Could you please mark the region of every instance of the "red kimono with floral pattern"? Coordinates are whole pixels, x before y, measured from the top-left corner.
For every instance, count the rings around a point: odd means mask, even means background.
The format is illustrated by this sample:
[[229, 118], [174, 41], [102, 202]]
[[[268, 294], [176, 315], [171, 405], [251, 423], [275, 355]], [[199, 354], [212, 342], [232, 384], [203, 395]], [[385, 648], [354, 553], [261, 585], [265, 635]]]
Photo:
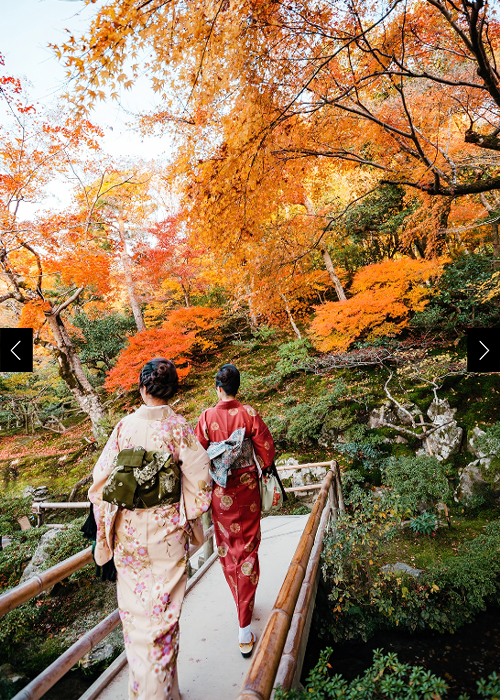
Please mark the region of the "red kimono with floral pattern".
[[[240, 628], [248, 626], [251, 620], [259, 574], [258, 550], [260, 542], [260, 514], [261, 508], [257, 466], [252, 464], [245, 467], [233, 470], [229, 473], [225, 488], [215, 484], [212, 498], [212, 513], [215, 526], [215, 534], [219, 557], [224, 573], [236, 603]], [[259, 415], [252, 407], [243, 405], [237, 400], [219, 402], [216, 407], [205, 410], [201, 415], [195, 432], [202, 446], [206, 449], [211, 443], [225, 440], [238, 428], [245, 427], [245, 438], [252, 438], [253, 451], [261, 469], [265, 469], [272, 464], [275, 454], [274, 444], [269, 430]]]

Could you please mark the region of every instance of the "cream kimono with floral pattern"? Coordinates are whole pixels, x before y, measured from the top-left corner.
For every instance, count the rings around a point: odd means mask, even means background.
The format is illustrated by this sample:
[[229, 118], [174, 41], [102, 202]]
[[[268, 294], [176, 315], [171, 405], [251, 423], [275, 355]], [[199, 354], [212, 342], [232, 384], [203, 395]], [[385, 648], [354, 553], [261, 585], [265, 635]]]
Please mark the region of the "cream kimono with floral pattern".
[[[200, 544], [202, 537], [200, 515], [209, 509], [211, 500], [211, 484], [208, 455], [183, 417], [174, 413], [170, 406], [150, 407], [143, 405], [134, 413], [121, 420], [114, 429], [95, 467], [89, 497], [93, 504], [97, 528], [95, 559], [100, 566], [113, 557], [117, 570], [117, 595], [129, 668], [129, 700], [179, 700], [176, 665], [179, 639], [179, 620], [187, 579], [186, 568], [189, 539]], [[181, 503], [155, 508], [133, 510], [121, 509], [102, 500], [103, 487], [113, 468], [113, 459], [122, 449], [141, 446], [147, 450], [169, 451], [181, 469]]]

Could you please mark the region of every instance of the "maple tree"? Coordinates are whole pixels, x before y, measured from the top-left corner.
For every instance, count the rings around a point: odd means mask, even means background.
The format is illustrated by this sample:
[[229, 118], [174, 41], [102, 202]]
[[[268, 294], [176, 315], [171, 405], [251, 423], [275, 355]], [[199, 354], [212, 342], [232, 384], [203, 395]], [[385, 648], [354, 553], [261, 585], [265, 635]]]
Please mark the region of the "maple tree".
[[[437, 196], [452, 197], [492, 190], [500, 186], [496, 152], [500, 147], [500, 90], [495, 55], [499, 32], [494, 6], [483, 1], [426, 0], [417, 4], [399, 0], [389, 3], [278, 1], [240, 2], [236, 0], [184, 3], [153, 0], [145, 5], [131, 0], [112, 0], [99, 9], [86, 38], [72, 38], [57, 50], [75, 81], [74, 100], [80, 104], [105, 97], [108, 87], [116, 97], [121, 86], [130, 88], [139, 73], [139, 51], [149, 50], [144, 66], [163, 104], [144, 124], [180, 128], [189, 136], [184, 156], [193, 165], [202, 158], [201, 170], [211, 158], [212, 174], [205, 199], [215, 217], [233, 204], [242, 209], [255, 188], [266, 188], [281, 168], [277, 161], [330, 159], [380, 175], [381, 182], [409, 186]], [[252, 214], [246, 206], [240, 228], [252, 228]], [[137, 63], [127, 63], [129, 46]]]
[[147, 230], [148, 221], [155, 210], [156, 205], [149, 191], [153, 174], [133, 170], [121, 171], [111, 164], [104, 168], [101, 164], [101, 172], [92, 185], [83, 189], [81, 198], [94, 201], [92, 226], [97, 236], [101, 235], [103, 243], [120, 263], [121, 274], [138, 332], [146, 329], [137, 292], [137, 288], [133, 265], [134, 247], [140, 243]]
[[109, 390], [118, 389], [129, 390], [138, 387], [138, 378], [143, 365], [154, 357], [166, 357], [175, 362], [180, 380], [185, 378], [191, 370], [190, 359], [195, 352], [206, 352], [216, 347], [215, 339], [210, 338], [217, 320], [221, 313], [220, 308], [194, 307], [182, 308], [171, 311], [161, 326], [142, 331], [128, 338], [128, 345], [121, 351], [114, 366], [108, 374], [105, 385]]
[[93, 201], [86, 207], [73, 206], [57, 214], [40, 210], [31, 220], [22, 220], [23, 207], [28, 203], [37, 205], [44, 197], [47, 185], [68, 174], [74, 175], [78, 159], [84, 151], [91, 152], [98, 148], [97, 139], [101, 132], [86, 120], [75, 120], [64, 115], [50, 119], [32, 105], [25, 103], [20, 84], [15, 83], [15, 101], [2, 90], [6, 110], [11, 119], [0, 131], [0, 271], [1, 275], [0, 304], [10, 304], [19, 319], [19, 326], [33, 327], [35, 342], [53, 354], [57, 361], [60, 373], [82, 410], [90, 416], [95, 435], [100, 433], [100, 425], [104, 412], [98, 395], [88, 378], [70, 337], [68, 321], [64, 319], [64, 312], [77, 302], [83, 303], [85, 296], [109, 291], [109, 263], [107, 255], [93, 235], [90, 224]]
[[164, 294], [164, 301], [176, 303], [182, 300], [188, 309], [192, 304], [194, 295], [203, 294], [211, 284], [216, 281], [212, 271], [212, 261], [207, 254], [207, 249], [198, 242], [189, 239], [182, 229], [182, 216], [180, 211], [147, 228], [148, 240], [144, 240], [136, 249], [135, 261], [140, 269], [143, 265], [145, 274], [142, 275], [142, 284], [147, 285], [153, 295], [160, 287]]
[[326, 352], [334, 350], [339, 351], [346, 350], [354, 341], [363, 339], [372, 340], [376, 338], [396, 335], [407, 326], [412, 312], [422, 311], [428, 302], [432, 288], [427, 284], [430, 279], [438, 277], [442, 270], [443, 261], [401, 258], [388, 260], [361, 268], [355, 275], [350, 290], [352, 296], [344, 302], [328, 302], [316, 307], [316, 315], [310, 325], [310, 333], [318, 349]]

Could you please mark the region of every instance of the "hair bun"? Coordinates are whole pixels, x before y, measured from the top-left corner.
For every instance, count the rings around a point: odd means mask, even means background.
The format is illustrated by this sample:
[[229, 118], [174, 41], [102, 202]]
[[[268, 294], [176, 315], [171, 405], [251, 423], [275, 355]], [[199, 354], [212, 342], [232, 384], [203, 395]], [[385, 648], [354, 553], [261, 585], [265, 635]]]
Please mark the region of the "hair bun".
[[178, 378], [177, 371], [173, 362], [165, 358], [155, 358], [145, 364], [141, 371], [139, 381], [139, 388], [145, 388], [148, 394], [154, 397], [167, 400], [175, 394], [178, 388]]

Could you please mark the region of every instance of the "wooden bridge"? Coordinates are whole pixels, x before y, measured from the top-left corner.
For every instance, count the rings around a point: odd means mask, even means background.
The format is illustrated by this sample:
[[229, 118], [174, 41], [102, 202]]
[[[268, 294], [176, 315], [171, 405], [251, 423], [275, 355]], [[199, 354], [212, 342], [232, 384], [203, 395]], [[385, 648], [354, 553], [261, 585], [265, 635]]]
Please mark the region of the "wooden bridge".
[[[181, 619], [181, 639], [178, 665], [180, 689], [184, 700], [269, 700], [277, 684], [287, 688], [296, 687], [299, 682], [316, 594], [323, 538], [329, 524], [345, 509], [338, 465], [334, 461], [302, 465], [293, 468], [329, 467], [322, 484], [315, 485], [319, 492], [311, 513], [303, 516], [271, 516], [261, 520], [262, 540], [259, 552], [261, 571], [252, 626], [258, 637], [258, 643], [250, 660], [242, 658], [237, 643], [237, 620], [232, 597], [219, 566], [212, 566], [218, 555], [213, 550], [213, 526], [205, 528], [204, 564], [188, 581]], [[38, 676], [16, 695], [12, 700], [38, 700], [86, 654], [121, 623], [117, 609], [85, 634]], [[91, 547], [8, 591], [0, 596], [0, 617], [49, 588], [92, 561]], [[128, 700], [127, 663], [124, 651], [78, 700]], [[287, 490], [292, 491], [312, 490], [311, 485]], [[190, 547], [190, 558], [198, 551], [199, 547]]]

